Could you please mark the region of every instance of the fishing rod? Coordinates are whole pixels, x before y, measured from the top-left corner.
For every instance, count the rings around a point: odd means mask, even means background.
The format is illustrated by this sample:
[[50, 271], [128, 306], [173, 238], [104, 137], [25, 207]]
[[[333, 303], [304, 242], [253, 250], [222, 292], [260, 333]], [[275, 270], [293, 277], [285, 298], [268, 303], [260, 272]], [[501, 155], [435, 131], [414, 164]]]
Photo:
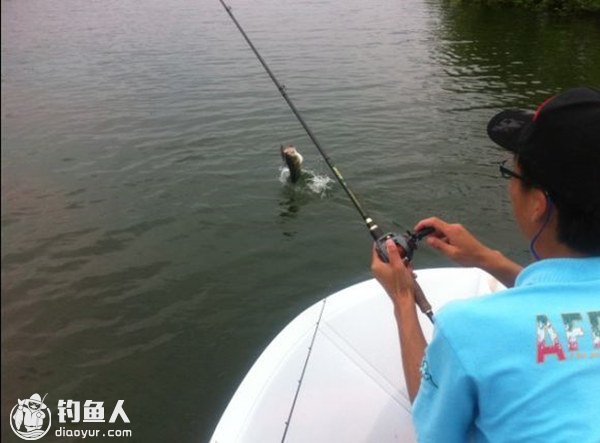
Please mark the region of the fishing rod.
[[[323, 158], [361, 216], [374, 240], [376, 251], [383, 262], [390, 263], [385, 242], [391, 238], [400, 249], [401, 256], [407, 264], [411, 261], [419, 242], [428, 235], [434, 232], [434, 228], [425, 228], [416, 232], [406, 231], [406, 234], [385, 233], [366, 212], [331, 159], [326, 153], [312, 131], [308, 126], [286, 92], [285, 86], [280, 83], [232, 13], [232, 8], [225, 4], [224, 0], [219, 0], [222, 5], [250, 47], [266, 71], [269, 76]], [[423, 313], [433, 322], [433, 313], [431, 307], [419, 285], [415, 282], [415, 302]]]

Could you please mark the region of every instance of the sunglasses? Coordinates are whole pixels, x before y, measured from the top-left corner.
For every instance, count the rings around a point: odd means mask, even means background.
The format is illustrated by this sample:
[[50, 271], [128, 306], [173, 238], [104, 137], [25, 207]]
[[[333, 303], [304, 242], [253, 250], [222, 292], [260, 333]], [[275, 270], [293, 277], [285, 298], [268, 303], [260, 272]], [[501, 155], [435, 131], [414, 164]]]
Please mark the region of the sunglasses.
[[514, 178], [526, 181], [524, 177], [521, 175], [513, 171], [505, 166], [508, 161], [509, 160], [503, 160], [499, 165], [499, 170], [502, 178], [510, 179]]
[[552, 192], [537, 185], [535, 183], [521, 175], [506, 167], [505, 164], [509, 161], [504, 159], [499, 165], [499, 170], [502, 178], [509, 179], [516, 178], [531, 186], [540, 187], [538, 188], [542, 189], [548, 198], [552, 198]]

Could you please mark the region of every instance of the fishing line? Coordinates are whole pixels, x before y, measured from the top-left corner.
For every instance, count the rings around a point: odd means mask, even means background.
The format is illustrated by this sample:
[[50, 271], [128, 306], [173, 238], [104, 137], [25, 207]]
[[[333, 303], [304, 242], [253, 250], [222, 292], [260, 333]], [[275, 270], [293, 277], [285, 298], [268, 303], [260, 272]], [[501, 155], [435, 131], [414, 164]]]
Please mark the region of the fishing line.
[[[222, 5], [248, 44], [288, 105], [325, 161], [337, 180], [348, 196], [365, 223], [374, 241], [377, 252], [382, 261], [389, 263], [389, 258], [387, 254], [386, 240], [392, 239], [400, 249], [401, 255], [405, 263], [409, 263], [412, 259], [414, 252], [417, 248], [419, 242], [426, 236], [434, 232], [434, 228], [428, 227], [414, 233], [407, 230], [405, 234], [385, 233], [365, 211], [336, 166], [324, 150], [314, 134], [305, 121], [287, 93], [285, 86], [280, 83], [232, 13], [232, 8], [225, 4], [224, 0], [219, 0]], [[419, 308], [433, 322], [432, 308], [415, 281], [417, 289], [415, 293], [415, 301]]]

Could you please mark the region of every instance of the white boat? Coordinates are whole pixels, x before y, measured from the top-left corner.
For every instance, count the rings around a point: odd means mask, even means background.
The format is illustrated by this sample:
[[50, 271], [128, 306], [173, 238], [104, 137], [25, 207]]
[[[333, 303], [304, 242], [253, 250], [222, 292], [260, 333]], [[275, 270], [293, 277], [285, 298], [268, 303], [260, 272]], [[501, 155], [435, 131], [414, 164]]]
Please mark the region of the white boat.
[[[340, 291], [320, 301], [304, 311], [283, 329], [266, 348], [241, 383], [224, 412], [211, 439], [211, 443], [248, 442], [266, 443], [273, 442], [416, 442], [411, 421], [411, 407], [404, 381], [398, 337], [391, 301], [376, 280], [368, 280]], [[497, 280], [481, 270], [472, 268], [440, 268], [417, 271], [418, 280], [435, 311], [450, 300], [487, 294], [504, 288]], [[421, 322], [426, 338], [430, 339], [433, 329], [428, 319], [422, 315]]]

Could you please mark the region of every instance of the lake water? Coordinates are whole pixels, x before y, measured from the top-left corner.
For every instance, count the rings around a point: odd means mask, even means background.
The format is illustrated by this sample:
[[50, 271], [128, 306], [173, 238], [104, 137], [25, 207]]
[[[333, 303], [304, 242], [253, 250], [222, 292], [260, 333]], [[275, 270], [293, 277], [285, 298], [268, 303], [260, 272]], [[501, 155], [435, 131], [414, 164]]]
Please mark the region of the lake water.
[[[323, 185], [328, 169], [217, 0], [2, 0], [2, 440], [15, 441], [6, 421], [15, 402], [37, 391], [53, 405], [60, 399], [105, 401], [107, 417], [116, 401], [123, 398], [135, 442], [206, 442], [240, 380], [267, 344], [295, 315], [326, 295], [369, 277], [370, 238], [342, 189], [334, 181]], [[531, 107], [561, 89], [582, 84], [600, 84], [600, 20], [596, 17], [563, 17], [517, 10], [498, 10], [434, 0], [391, 1], [231, 0], [234, 12], [370, 214], [387, 230], [402, 231], [430, 214], [461, 222], [488, 244], [527, 264], [527, 247], [513, 225], [505, 181], [499, 180], [496, 163], [507, 157], [486, 138], [484, 126], [491, 115], [503, 107]], [[306, 168], [323, 181], [318, 189], [282, 184], [279, 145], [293, 142], [304, 155]], [[415, 257], [415, 267], [449, 266], [448, 261], [425, 247]]]

